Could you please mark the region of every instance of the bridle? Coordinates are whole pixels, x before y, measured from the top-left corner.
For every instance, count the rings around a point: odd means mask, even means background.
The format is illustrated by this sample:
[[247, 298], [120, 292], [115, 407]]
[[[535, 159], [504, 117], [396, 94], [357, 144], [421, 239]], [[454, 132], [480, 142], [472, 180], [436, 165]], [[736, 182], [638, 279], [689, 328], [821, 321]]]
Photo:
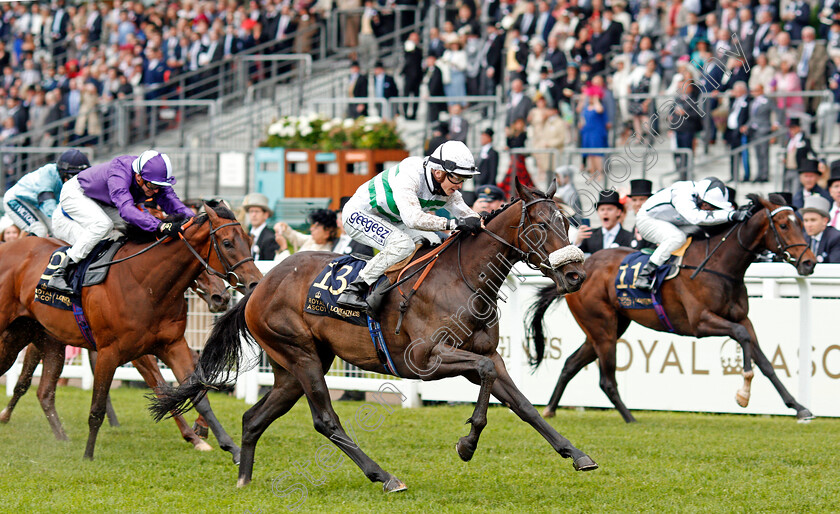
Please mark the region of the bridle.
[[[765, 207], [764, 210], [767, 214], [770, 228], [774, 236], [777, 249], [774, 253], [782, 258], [782, 260], [791, 264], [797, 268], [806, 251], [801, 252], [799, 257], [795, 258], [788, 250], [800, 246], [808, 247], [807, 243], [801, 243], [785, 244], [779, 233], [774, 220], [774, 216], [780, 212], [789, 211], [793, 212], [793, 208], [789, 206], [781, 206], [771, 211]], [[753, 254], [759, 254], [753, 249], [761, 243], [757, 241], [750, 249], [744, 245], [741, 238], [741, 229], [745, 224], [740, 225], [737, 234], [737, 240], [742, 249]]]
[[[555, 271], [564, 264], [577, 261], [582, 262], [584, 261], [573, 256], [568, 262], [564, 262], [556, 265], [551, 265], [551, 256], [545, 254], [540, 248], [524, 251], [517, 246], [510, 243], [490, 230], [486, 228], [482, 231], [486, 233], [501, 244], [514, 252], [516, 259], [524, 261], [527, 266], [532, 269], [540, 272]], [[519, 224], [510, 228], [516, 229], [515, 240], [519, 241], [527, 218], [529, 225], [533, 223], [527, 210], [531, 206], [543, 202], [549, 202], [554, 204], [553, 200], [548, 198], [538, 198], [528, 202], [522, 201], [522, 209]], [[539, 265], [534, 265], [530, 260], [531, 255], [536, 255], [541, 261]]]
[[[231, 226], [239, 225], [239, 222], [232, 222], [223, 224], [217, 227], [212, 227], [212, 221], [208, 219], [211, 225], [210, 236], [212, 250], [208, 248], [208, 255], [206, 259], [202, 258], [199, 254], [183, 235], [183, 233], [179, 234], [180, 238], [185, 244], [194, 257], [200, 262], [206, 271], [210, 274], [223, 279], [232, 284], [234, 288], [242, 288], [246, 287], [239, 276], [234, 270], [246, 262], [254, 261], [254, 257], [250, 256], [246, 257], [232, 265], [230, 265], [227, 259], [221, 253], [216, 232], [223, 228]], [[224, 267], [224, 273], [216, 270], [209, 264], [210, 252], [215, 251], [218, 259]], [[191, 220], [181, 228], [187, 229], [194, 221]]]

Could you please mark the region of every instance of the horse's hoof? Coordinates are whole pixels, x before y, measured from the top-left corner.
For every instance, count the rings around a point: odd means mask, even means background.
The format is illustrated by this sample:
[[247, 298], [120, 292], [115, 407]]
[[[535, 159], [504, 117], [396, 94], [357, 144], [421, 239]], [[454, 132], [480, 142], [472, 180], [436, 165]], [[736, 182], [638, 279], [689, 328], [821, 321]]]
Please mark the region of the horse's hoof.
[[240, 463], [240, 452], [239, 448], [237, 448], [233, 451], [231, 451], [232, 456], [233, 464], [238, 466]]
[[203, 440], [198, 440], [194, 445], [194, 449], [203, 452], [212, 451], [213, 448], [208, 443]]
[[469, 462], [473, 456], [476, 449], [475, 445], [471, 445], [468, 441], [466, 437], [461, 437], [456, 445], [456, 450], [460, 458], [465, 462]]
[[250, 480], [246, 480], [245, 478], [239, 478], [236, 485], [237, 488], [243, 488], [247, 486], [250, 482]]
[[816, 417], [807, 409], [803, 409], [797, 413], [797, 421], [800, 423], [808, 423]]
[[9, 409], [4, 409], [0, 414], [0, 423], [8, 423], [10, 420], [11, 414], [12, 413], [7, 410]]
[[580, 457], [574, 461], [573, 466], [576, 471], [589, 471], [594, 470], [598, 468], [598, 465], [587, 455], [583, 455], [585, 456]]
[[750, 397], [742, 395], [740, 392], [737, 392], [735, 398], [737, 403], [740, 407], [745, 408], [748, 406]]
[[392, 475], [383, 485], [383, 489], [385, 493], [401, 492], [407, 490], [407, 486], [403, 482], [397, 478]]
[[543, 411], [542, 416], [545, 418], [551, 418], [555, 417], [556, 414], [554, 410], [552, 410], [548, 407], [546, 407]]

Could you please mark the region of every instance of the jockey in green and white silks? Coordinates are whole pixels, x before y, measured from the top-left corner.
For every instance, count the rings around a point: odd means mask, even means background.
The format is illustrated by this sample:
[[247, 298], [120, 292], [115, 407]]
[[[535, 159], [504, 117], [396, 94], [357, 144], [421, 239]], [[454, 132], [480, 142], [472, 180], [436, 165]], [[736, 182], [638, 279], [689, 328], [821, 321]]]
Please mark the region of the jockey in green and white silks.
[[40, 237], [49, 237], [52, 233], [52, 225], [51, 218], [58, 205], [63, 184], [83, 170], [91, 166], [87, 156], [77, 149], [71, 149], [62, 153], [56, 163], [49, 163], [24, 176], [6, 192], [3, 198], [6, 213], [13, 222], [21, 231], [30, 233]]
[[[361, 296], [388, 268], [410, 256], [416, 244], [426, 240], [434, 244], [441, 243], [435, 231], [462, 230], [474, 233], [481, 229], [480, 216], [466, 205], [459, 191], [465, 180], [477, 174], [474, 158], [469, 149], [461, 141], [447, 141], [434, 150], [428, 158], [409, 157], [360, 186], [341, 213], [344, 230], [352, 239], [380, 250], [359, 273], [358, 278], [339, 296], [338, 303], [348, 308], [367, 310], [368, 305]], [[437, 209], [445, 209], [456, 218], [451, 220], [434, 214]]]
[[717, 225], [731, 221], [743, 221], [749, 217], [749, 212], [734, 209], [729, 199], [728, 191], [724, 183], [715, 177], [698, 181], [680, 181], [659, 191], [646, 200], [637, 214], [636, 225], [642, 237], [658, 246], [635, 281], [635, 288], [645, 291], [652, 290], [654, 275], [658, 267], [667, 262], [673, 252], [685, 244], [687, 238], [684, 227]]

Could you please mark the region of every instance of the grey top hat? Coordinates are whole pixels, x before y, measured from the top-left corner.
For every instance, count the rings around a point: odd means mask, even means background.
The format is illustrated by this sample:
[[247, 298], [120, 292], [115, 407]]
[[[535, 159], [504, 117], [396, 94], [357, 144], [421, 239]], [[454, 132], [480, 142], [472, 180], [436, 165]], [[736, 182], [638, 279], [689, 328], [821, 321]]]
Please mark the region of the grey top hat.
[[250, 193], [244, 198], [243, 203], [243, 208], [247, 210], [252, 207], [258, 207], [263, 209], [269, 213], [269, 216], [273, 216], [273, 210], [269, 206], [269, 201], [266, 195], [259, 193]]
[[829, 218], [829, 213], [831, 206], [830, 201], [819, 195], [813, 195], [804, 199], [804, 207], [798, 211], [803, 214], [810, 212], [818, 214], [826, 218]]

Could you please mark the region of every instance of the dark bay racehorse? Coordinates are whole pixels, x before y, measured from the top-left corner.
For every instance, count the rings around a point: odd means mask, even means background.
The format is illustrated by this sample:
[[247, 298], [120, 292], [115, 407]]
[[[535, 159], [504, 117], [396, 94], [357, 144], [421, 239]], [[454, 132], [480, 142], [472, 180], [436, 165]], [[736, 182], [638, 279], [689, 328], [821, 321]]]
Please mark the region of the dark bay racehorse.
[[[0, 423], [8, 423], [16, 405], [22, 396], [28, 391], [35, 369], [42, 359], [49, 362], [49, 366], [45, 365], [37, 393], [39, 401], [56, 438], [60, 440], [68, 440], [55, 407], [55, 387], [59, 376], [48, 376], [46, 372], [61, 374], [64, 365], [65, 345], [54, 340], [45, 333], [39, 324], [37, 328], [43, 351], [34, 343], [26, 347], [21, 371], [8, 404], [0, 414]], [[202, 272], [191, 287], [208, 305], [210, 312], [218, 313], [226, 310], [231, 298], [225, 282], [207, 272]], [[207, 451], [212, 449], [200, 436], [206, 436], [207, 425], [203, 418], [199, 417], [194, 428], [190, 427], [182, 416], [176, 414], [173, 418], [183, 438], [198, 450]], [[147, 355], [131, 361], [149, 387], [154, 389], [165, 382], [154, 357]], [[106, 414], [111, 426], [120, 426], [108, 395], [106, 402]], [[96, 352], [90, 350], [89, 354], [91, 369], [95, 368]], [[197, 428], [202, 435], [196, 433]]]
[[[81, 301], [96, 342], [96, 348], [92, 348], [81, 335], [72, 312], [60, 310], [33, 301], [35, 287], [52, 253], [60, 244], [55, 240], [28, 238], [9, 245], [0, 245], [0, 333], [21, 323], [29, 326], [34, 319], [52, 339], [97, 352], [89, 426], [90, 430], [84, 456], [92, 460], [97, 434], [104, 418], [107, 395], [116, 367], [147, 354], [157, 356], [171, 369], [178, 380], [183, 381], [194, 369], [193, 356], [184, 338], [187, 308], [183, 293], [205, 269], [229, 281], [234, 286], [244, 291], [252, 289], [262, 276], [250, 256], [250, 240], [229, 209], [213, 203], [204, 214], [192, 219], [179, 239], [172, 238], [113, 267], [104, 283], [83, 289]], [[234, 461], [238, 463], [239, 449], [220, 425], [206, 401], [197, 408], [213, 430], [221, 448], [232, 453]], [[0, 345], [0, 372], [5, 373], [23, 347], [30, 342], [19, 337], [4, 339]], [[128, 242], [117, 253], [116, 260], [136, 254], [148, 246]], [[51, 373], [47, 368], [52, 364], [45, 361], [45, 373]]]
[[[514, 385], [497, 350], [499, 337], [496, 306], [500, 287], [514, 263], [523, 260], [553, 280], [561, 294], [577, 290], [584, 281], [583, 254], [567, 240], [568, 222], [551, 200], [557, 184], [553, 184], [547, 194], [516, 184], [519, 199], [485, 219], [486, 229], [473, 237], [457, 233], [448, 250], [439, 254], [438, 261], [416, 293], [403, 321], [399, 335], [394, 335], [399, 315], [399, 294], [395, 288], [385, 297], [379, 319], [398, 374], [404, 378], [432, 380], [461, 375], [481, 386], [468, 435], [460, 439], [455, 448], [464, 461], [471, 460], [485, 422], [490, 393], [532, 426], [564, 457], [572, 458], [575, 470], [597, 469], [595, 462], [552, 428]], [[201, 356], [196, 372], [185, 384], [156, 401], [152, 409], [157, 419], [202, 397], [205, 390], [226, 375], [225, 370], [239, 361], [241, 348], [240, 335], [252, 335], [274, 363], [275, 387], [243, 416], [242, 455], [238, 483], [241, 487], [251, 481], [256, 443], [266, 428], [292, 407], [303, 394], [308, 398], [315, 429], [334, 443], [354, 461], [371, 481], [383, 482], [385, 492], [405, 490], [405, 484], [381, 468], [348, 437], [332, 407], [324, 377], [335, 356], [371, 372], [387, 373], [374, 348], [367, 328], [303, 312], [309, 286], [336, 254], [321, 252], [299, 252], [282, 262], [266, 276], [259, 286], [218, 321]], [[405, 292], [418, 280], [417, 274], [401, 286]]]
[[[689, 269], [682, 269], [677, 277], [661, 285], [662, 304], [677, 334], [699, 337], [714, 336], [729, 336], [740, 344], [744, 355], [743, 366], [744, 386], [737, 392], [736, 399], [743, 408], [747, 406], [750, 394], [750, 383], [753, 377], [752, 362], [768, 377], [788, 407], [795, 409], [800, 420], [813, 418], [811, 412], [796, 401], [783, 385], [759, 346], [753, 325], [748, 317], [748, 296], [744, 281], [745, 272], [761, 251], [769, 250], [782, 260], [794, 265], [800, 275], [811, 275], [817, 259], [804, 240], [801, 221], [781, 197], [772, 194], [769, 201], [757, 195], [748, 195], [753, 216], [743, 223], [717, 228], [720, 232], [708, 241], [696, 241], [687, 249], [683, 263]], [[618, 304], [614, 282], [624, 256], [634, 251], [628, 248], [600, 250], [587, 259], [585, 267], [589, 279], [577, 293], [566, 296], [569, 309], [586, 335], [586, 341], [566, 361], [554, 391], [543, 415], [551, 418], [568, 383], [582, 368], [595, 360], [599, 360], [600, 386], [627, 423], [636, 421], [619, 396], [615, 377], [617, 340], [633, 320], [656, 331], [666, 331], [653, 309], [624, 309]], [[540, 290], [538, 299], [532, 308], [530, 326], [535, 352], [535, 366], [542, 361], [545, 345], [543, 319], [550, 304], [562, 295], [547, 287]], [[696, 279], [690, 279], [696, 268], [718, 244], [720, 244]]]

